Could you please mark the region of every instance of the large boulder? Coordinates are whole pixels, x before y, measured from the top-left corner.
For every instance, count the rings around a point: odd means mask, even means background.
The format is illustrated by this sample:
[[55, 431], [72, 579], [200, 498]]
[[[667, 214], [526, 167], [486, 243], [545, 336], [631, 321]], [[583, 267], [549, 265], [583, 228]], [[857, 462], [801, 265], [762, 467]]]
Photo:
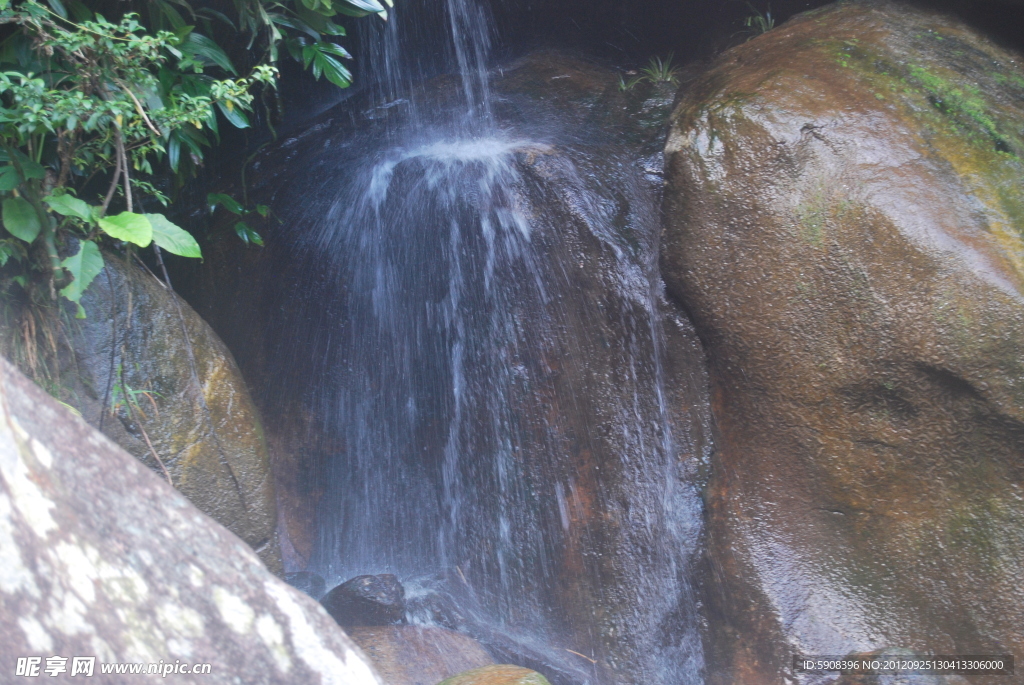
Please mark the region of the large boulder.
[[153, 276], [113, 254], [104, 254], [104, 269], [82, 298], [88, 316], [71, 327], [71, 354], [63, 372], [65, 401], [80, 410], [86, 419], [159, 474], [165, 470], [176, 488], [202, 510], [251, 545], [271, 570], [280, 576], [284, 572], [276, 532], [277, 519], [274, 486], [260, 418], [232, 356], [210, 327], [184, 302]]
[[896, 5], [861, 1], [808, 13], [727, 53], [690, 89], [675, 112], [667, 147], [667, 223], [661, 255], [668, 292], [690, 311], [709, 354], [719, 441], [707, 496], [710, 537], [707, 596], [710, 617], [710, 683], [778, 683], [791, 677], [791, 653], [833, 654], [899, 648], [948, 653], [1024, 653], [1024, 241], [1024, 136], [1024, 72], [1020, 60], [953, 20]]
[[65, 667], [64, 678], [73, 677], [74, 657], [93, 657], [92, 683], [123, 683], [126, 676], [103, 673], [106, 665], [126, 663], [157, 666], [165, 678], [164, 664], [182, 673], [181, 667], [208, 663], [210, 671], [193, 679], [203, 683], [382, 685], [358, 649], [316, 602], [271, 575], [247, 545], [201, 512], [138, 461], [62, 407], [0, 357], [0, 665], [8, 682], [19, 668], [32, 676], [32, 665]]

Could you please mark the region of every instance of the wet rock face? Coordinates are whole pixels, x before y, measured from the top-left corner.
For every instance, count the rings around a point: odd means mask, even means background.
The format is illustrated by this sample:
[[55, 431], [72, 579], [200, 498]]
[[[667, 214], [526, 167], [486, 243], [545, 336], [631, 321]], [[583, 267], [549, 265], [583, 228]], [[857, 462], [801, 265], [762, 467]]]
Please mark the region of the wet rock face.
[[480, 644], [468, 636], [444, 629], [413, 626], [383, 626], [379, 627], [354, 627], [347, 632], [369, 658], [387, 685], [435, 685], [445, 679], [468, 670], [492, 664], [493, 660]]
[[288, 584], [296, 588], [318, 600], [325, 594], [325, 582], [323, 578], [317, 574], [309, 572], [294, 572], [285, 574], [285, 579]]
[[402, 623], [405, 619], [405, 594], [403, 586], [393, 574], [360, 575], [332, 589], [320, 601], [329, 614], [342, 626], [381, 626]]
[[[283, 475], [282, 513], [299, 568], [331, 566], [346, 577], [373, 568], [392, 568], [404, 578], [436, 573], [459, 599], [455, 612], [442, 605], [410, 607], [516, 656], [528, 650], [552, 681], [567, 683], [685, 683], [701, 664], [696, 612], [683, 568], [697, 545], [702, 520], [694, 482], [709, 450], [705, 372], [700, 344], [684, 314], [663, 300], [656, 269], [664, 126], [671, 108], [672, 90], [646, 83], [622, 93], [617, 73], [564, 55], [540, 52], [495, 72], [493, 97], [498, 133], [439, 149], [412, 138], [393, 148], [405, 104], [371, 113], [334, 110], [296, 136], [264, 149], [247, 172], [252, 196], [262, 196], [281, 220], [264, 227], [268, 249], [243, 253], [242, 279], [228, 241], [209, 251], [189, 297], [226, 339], [258, 391], [273, 444], [296, 460]], [[419, 110], [446, 119], [462, 87], [442, 78], [424, 87]], [[371, 173], [388, 187], [377, 206], [386, 228], [365, 220], [366, 195], [353, 192]], [[318, 519], [304, 508], [321, 496]], [[390, 171], [378, 165], [401, 152]]]
[[710, 355], [714, 409], [721, 437], [707, 497], [710, 526], [708, 589], [712, 683], [774, 683], [786, 676], [792, 648], [824, 655], [900, 647], [934, 653], [1020, 653], [1024, 647], [1024, 394], [1024, 145], [1019, 124], [1024, 112], [1024, 73], [1019, 60], [949, 19], [883, 4], [855, 3], [809, 13], [724, 55], [691, 89], [676, 111], [667, 147], [667, 218], [661, 261], [669, 293], [690, 311]]
[[355, 645], [316, 603], [271, 575], [249, 547], [200, 511], [115, 444], [64, 409], [0, 357], [0, 659], [4, 682], [12, 682], [18, 657], [51, 657], [66, 657], [64, 678], [72, 676], [73, 656], [95, 656], [90, 683], [123, 683], [126, 676], [102, 674], [102, 664], [120, 663], [210, 665], [209, 673], [193, 678], [206, 683], [382, 685]]
[[[277, 515], [267, 451], [259, 416], [230, 352], [206, 323], [180, 298], [181, 318], [169, 292], [153, 277], [109, 254], [105, 256], [105, 269], [82, 298], [89, 317], [75, 324], [73, 340], [75, 355], [74, 375], [81, 381], [69, 403], [82, 411], [84, 417], [152, 469], [162, 473], [146, 442], [147, 437], [178, 489], [198, 507], [251, 545], [274, 573], [283, 573], [280, 550], [275, 531]], [[183, 336], [182, 318], [189, 337]]]

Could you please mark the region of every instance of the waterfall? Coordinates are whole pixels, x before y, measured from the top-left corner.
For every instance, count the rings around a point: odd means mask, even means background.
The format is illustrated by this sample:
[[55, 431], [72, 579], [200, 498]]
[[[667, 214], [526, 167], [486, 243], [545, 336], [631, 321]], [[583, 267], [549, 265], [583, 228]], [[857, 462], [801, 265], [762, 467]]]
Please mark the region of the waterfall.
[[413, 600], [412, 620], [466, 630], [506, 657], [545, 670], [555, 683], [685, 685], [700, 682], [702, 664], [696, 604], [687, 574], [701, 528], [700, 499], [680, 456], [703, 449], [672, 409], [665, 363], [664, 305], [657, 268], [658, 197], [632, 161], [621, 155], [597, 158], [573, 127], [503, 116], [489, 86], [488, 59], [492, 37], [486, 7], [477, 0], [445, 0], [442, 18], [429, 2], [407, 1], [414, 16], [447, 27], [447, 56], [458, 85], [444, 97], [418, 83], [426, 69], [402, 48], [420, 26], [403, 23], [403, 4], [397, 3], [389, 24], [371, 26], [373, 52], [363, 57], [378, 79], [366, 118], [380, 123], [351, 142], [318, 151], [322, 162], [307, 174], [310, 201], [294, 202], [290, 228], [308, 263], [326, 259], [323, 277], [300, 288], [306, 307], [290, 335], [302, 339], [317, 368], [308, 394], [309, 414], [319, 417], [319, 443], [329, 458], [319, 512], [320, 540], [310, 567], [335, 584], [358, 574], [391, 572], [403, 579]]

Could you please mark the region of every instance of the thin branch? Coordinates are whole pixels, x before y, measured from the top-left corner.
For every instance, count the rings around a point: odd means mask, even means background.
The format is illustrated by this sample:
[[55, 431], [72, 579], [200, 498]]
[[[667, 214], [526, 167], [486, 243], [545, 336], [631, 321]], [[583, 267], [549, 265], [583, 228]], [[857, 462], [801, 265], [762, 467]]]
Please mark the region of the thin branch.
[[153, 133], [159, 137], [163, 135], [154, 125], [146, 114], [142, 105], [130, 88], [122, 82], [115, 78], [114, 80], [130, 97], [134, 103], [137, 110], [147, 126]]
[[133, 204], [130, 178], [128, 168], [128, 163], [123, 141], [123, 136], [118, 128], [116, 141], [124, 183], [124, 191], [125, 193], [127, 212], [133, 212]]
[[61, 161], [60, 173], [56, 185], [62, 187], [66, 185], [71, 171], [71, 160], [75, 135], [75, 131], [63, 131], [58, 136], [58, 155]]
[[111, 325], [112, 331], [111, 350], [108, 379], [106, 385], [103, 403], [100, 414], [99, 429], [102, 433], [107, 409], [109, 405], [115, 372], [115, 366], [118, 334], [117, 325], [117, 303], [114, 291], [114, 287], [110, 273], [110, 269], [105, 264], [103, 271], [105, 274], [108, 286], [111, 310]]
[[138, 425], [139, 429], [142, 434], [150, 453], [155, 459], [171, 487], [174, 487], [171, 477], [164, 463], [153, 447], [149, 437], [141, 421], [136, 414], [132, 404], [133, 398], [129, 397], [127, 390], [122, 379], [122, 387], [125, 397], [125, 404], [132, 419]]
[[581, 657], [589, 661], [594, 664], [597, 664], [597, 661], [581, 653], [570, 649], [563, 648], [568, 652]]
[[[146, 271], [163, 289], [167, 289], [167, 285], [157, 277], [141, 259], [137, 254], [133, 254], [133, 256], [138, 265]], [[152, 246], [157, 247], [155, 244]]]
[[[111, 183], [101, 208], [100, 216], [106, 215], [106, 212], [118, 185], [121, 174], [121, 158], [120, 154], [115, 154], [116, 160], [115, 169]], [[120, 131], [117, 129], [116, 134], [117, 139], [120, 140]]]
[[160, 266], [167, 288], [173, 291], [173, 287], [171, 283], [167, 269], [162, 258], [162, 252], [159, 246], [155, 242], [152, 244], [157, 260], [159, 266]]

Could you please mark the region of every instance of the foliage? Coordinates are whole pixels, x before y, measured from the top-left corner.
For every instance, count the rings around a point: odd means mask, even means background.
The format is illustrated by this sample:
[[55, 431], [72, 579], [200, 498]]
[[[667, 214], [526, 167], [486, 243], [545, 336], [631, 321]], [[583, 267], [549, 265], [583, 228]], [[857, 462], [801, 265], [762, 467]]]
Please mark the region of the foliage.
[[641, 69], [639, 74], [628, 80], [620, 75], [619, 82], [619, 90], [624, 91], [631, 90], [642, 82], [648, 82], [653, 84], [668, 83], [678, 86], [678, 68], [671, 66], [675, 54], [670, 52], [664, 59], [656, 56], [650, 58], [648, 66]]
[[150, 390], [137, 390], [130, 387], [124, 380], [123, 365], [119, 364], [116, 370], [116, 381], [112, 383], [109, 412], [114, 416], [123, 408], [147, 418], [149, 418], [139, 401], [140, 396], [146, 399], [154, 415], [159, 415], [159, 410], [153, 396], [163, 397], [160, 393]]
[[766, 33], [775, 27], [775, 20], [772, 14], [770, 3], [767, 7], [766, 11], [762, 13], [748, 1], [747, 5], [752, 13], [744, 18], [744, 24], [746, 32], [756, 36]]
[[[141, 0], [140, 12], [125, 12], [115, 21], [77, 0], [48, 0], [48, 6], [32, 0], [0, 0], [0, 193], [4, 231], [0, 232], [0, 293], [14, 286], [25, 289], [31, 302], [55, 301], [58, 293], [76, 305], [79, 318], [85, 315], [79, 299], [102, 268], [101, 243], [128, 251], [151, 246], [162, 266], [161, 250], [185, 257], [202, 257], [196, 239], [161, 214], [146, 210], [169, 204], [169, 177], [179, 184], [203, 161], [204, 150], [219, 140], [219, 118], [238, 128], [249, 127], [255, 94], [273, 92], [278, 74], [276, 66], [281, 45], [319, 79], [322, 75], [341, 88], [351, 84], [351, 73], [338, 61], [351, 56], [329, 39], [346, 33], [333, 19], [339, 16], [387, 15], [379, 0], [235, 0], [238, 23], [211, 9], [194, 10], [183, 0]], [[224, 48], [212, 38], [219, 32], [232, 40], [246, 39], [247, 56], [258, 55], [246, 74], [240, 75]], [[241, 238], [260, 245], [259, 236], [249, 229]], [[125, 7], [119, 2], [106, 8], [116, 15]]]
[[265, 219], [269, 217], [271, 211], [267, 205], [258, 204], [251, 211], [229, 195], [218, 193], [207, 195], [207, 204], [212, 213], [218, 205], [240, 218], [234, 225], [234, 230], [237, 236], [245, 243], [260, 246], [264, 244], [262, 238], [245, 220], [254, 216], [258, 216]]
[[641, 69], [641, 75], [652, 83], [667, 83], [678, 84], [677, 69], [671, 66], [674, 54], [670, 52], [664, 60], [659, 57], [652, 57], [649, 62], [649, 66]]

